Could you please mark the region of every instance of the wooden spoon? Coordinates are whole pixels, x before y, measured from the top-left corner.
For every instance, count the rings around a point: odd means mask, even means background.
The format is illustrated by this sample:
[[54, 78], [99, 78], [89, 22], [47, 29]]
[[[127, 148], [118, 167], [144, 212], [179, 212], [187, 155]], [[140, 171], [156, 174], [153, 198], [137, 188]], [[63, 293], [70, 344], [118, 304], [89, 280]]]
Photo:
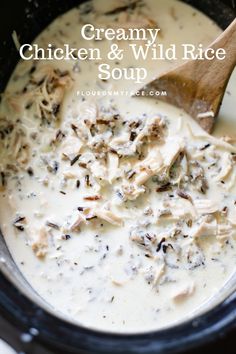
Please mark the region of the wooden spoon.
[[167, 96], [158, 96], [158, 99], [163, 100], [176, 106], [182, 108], [196, 120], [201, 126], [205, 130], [210, 133], [212, 130], [219, 111], [229, 78], [236, 64], [236, 19], [231, 24], [209, 47], [215, 50], [219, 48], [224, 48], [226, 52], [226, 57], [222, 61], [216, 58], [212, 60], [202, 59], [204, 60], [191, 60], [172, 70], [163, 74], [155, 79], [139, 90], [147, 95], [152, 91], [167, 91]]

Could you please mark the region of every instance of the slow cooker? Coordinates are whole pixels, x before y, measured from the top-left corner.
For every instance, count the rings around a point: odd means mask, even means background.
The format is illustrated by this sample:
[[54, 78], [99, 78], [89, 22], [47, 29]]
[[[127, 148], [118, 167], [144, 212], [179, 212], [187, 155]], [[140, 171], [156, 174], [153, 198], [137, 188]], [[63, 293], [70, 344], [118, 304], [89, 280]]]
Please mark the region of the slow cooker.
[[[140, 353], [145, 354], [189, 352], [194, 349], [205, 351], [210, 342], [216, 342], [222, 336], [226, 337], [231, 331], [231, 341], [236, 331], [236, 292], [232, 293], [222, 302], [207, 312], [193, 319], [168, 329], [160, 330], [144, 334], [131, 335], [113, 334], [86, 329], [68, 322], [56, 316], [46, 308], [44, 303], [25, 280], [17, 268], [9, 252], [1, 234], [0, 244], [0, 336], [18, 352], [28, 354], [66, 353], [97, 354]], [[65, 1], [59, 0], [5, 0], [0, 3], [0, 21], [1, 25], [0, 40], [0, 88], [2, 92], [19, 57], [12, 39], [12, 31], [16, 31], [22, 43], [30, 43], [38, 33], [60, 14], [79, 4], [78, 0], [69, 0]], [[213, 19], [222, 29], [226, 28], [235, 17], [236, 6], [233, 0], [183, 0], [187, 3], [195, 7]], [[214, 350], [217, 354], [217, 343]]]

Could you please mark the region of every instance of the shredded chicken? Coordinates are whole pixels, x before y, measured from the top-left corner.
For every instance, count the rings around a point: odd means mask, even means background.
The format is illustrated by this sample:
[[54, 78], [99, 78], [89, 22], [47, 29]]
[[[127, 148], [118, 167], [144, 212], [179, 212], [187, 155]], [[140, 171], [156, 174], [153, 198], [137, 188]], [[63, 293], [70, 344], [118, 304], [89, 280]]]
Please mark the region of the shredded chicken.
[[14, 95], [6, 96], [6, 99], [10, 107], [16, 112], [20, 112], [26, 108], [34, 107], [34, 111], [37, 117], [48, 122], [54, 121], [58, 119], [65, 93], [72, 85], [72, 80], [68, 72], [63, 72], [58, 69], [54, 69], [53, 67], [44, 65], [39, 69], [31, 74], [29, 82], [25, 88], [24, 92]]
[[108, 153], [108, 176], [109, 183], [112, 183], [115, 178], [117, 178], [118, 174], [119, 163], [119, 159], [117, 155], [117, 154], [112, 153]]
[[182, 152], [184, 149], [184, 145], [185, 147], [183, 140], [182, 140], [178, 138], [168, 138], [165, 143], [165, 145], [161, 149], [161, 153], [163, 157], [164, 166], [169, 169], [170, 169], [173, 164], [177, 158], [181, 151]]
[[144, 161], [142, 161], [138, 166], [134, 168], [137, 173], [134, 182], [137, 186], [141, 186], [142, 185], [152, 176], [158, 173], [162, 169], [163, 165], [163, 159], [158, 149], [154, 149], [156, 150], [151, 150], [151, 151]]
[[33, 241], [31, 245], [33, 251], [38, 258], [43, 258], [46, 256], [48, 248], [48, 236], [46, 231], [45, 228], [41, 228], [38, 232], [36, 236], [36, 240]]
[[172, 297], [175, 302], [181, 302], [183, 301], [194, 293], [195, 287], [194, 283], [193, 282], [189, 284], [182, 287], [180, 290], [176, 291], [176, 292]]
[[219, 181], [226, 180], [228, 176], [229, 176], [233, 169], [233, 165], [232, 156], [230, 153], [227, 152], [223, 153], [223, 154], [221, 158], [221, 170], [219, 174], [217, 175], [216, 180]]
[[95, 209], [93, 210], [93, 214], [101, 219], [102, 219], [113, 225], [117, 226], [121, 226], [123, 225], [123, 221], [122, 218], [117, 215], [113, 212], [109, 210], [107, 210], [103, 208], [99, 209]]
[[86, 218], [82, 213], [78, 212], [75, 215], [74, 219], [71, 222], [71, 224], [69, 228], [70, 231], [74, 231], [75, 232], [80, 231], [80, 227], [82, 223], [86, 223]]
[[134, 141], [136, 143], [144, 141], [145, 139], [149, 142], [153, 141], [156, 143], [163, 143], [164, 139], [166, 124], [164, 119], [158, 116], [156, 118], [156, 116], [152, 118], [147, 120], [145, 125], [144, 127], [137, 136]]
[[195, 199], [194, 201], [194, 205], [199, 215], [207, 214], [211, 214], [217, 212], [219, 209], [217, 202], [213, 200], [205, 199]]
[[153, 282], [153, 287], [156, 287], [158, 284], [161, 278], [165, 272], [165, 264], [161, 264], [156, 270], [155, 276]]
[[219, 226], [218, 224], [218, 230], [216, 238], [222, 245], [227, 239], [228, 241], [229, 237], [233, 235], [233, 229], [231, 225], [224, 224], [220, 224]]
[[191, 233], [192, 237], [197, 238], [204, 236], [204, 237], [211, 236], [216, 236], [217, 234], [217, 224], [216, 220], [211, 221], [213, 222], [207, 222], [205, 221], [203, 222], [199, 225], [193, 229]]

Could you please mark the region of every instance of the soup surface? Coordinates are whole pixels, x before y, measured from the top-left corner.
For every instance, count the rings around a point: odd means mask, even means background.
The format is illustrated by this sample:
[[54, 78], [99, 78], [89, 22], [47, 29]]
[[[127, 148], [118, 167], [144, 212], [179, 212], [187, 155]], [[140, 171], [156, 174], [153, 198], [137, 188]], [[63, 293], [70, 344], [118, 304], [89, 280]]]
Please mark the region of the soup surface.
[[[56, 312], [84, 326], [115, 332], [141, 332], [169, 326], [194, 314], [224, 286], [235, 270], [236, 258], [235, 238], [236, 216], [236, 166], [235, 127], [233, 105], [236, 100], [236, 76], [231, 78], [214, 134], [209, 136], [183, 111], [154, 99], [130, 96], [121, 93], [137, 89], [138, 84], [131, 80], [98, 80], [99, 60], [60, 61], [56, 60], [30, 60], [19, 62], [2, 97], [0, 112], [0, 216], [1, 228], [10, 251], [17, 265], [29, 283]], [[88, 22], [96, 28], [161, 28], [157, 43], [167, 47], [174, 43], [177, 49], [177, 56], [181, 59], [182, 43], [202, 44], [206, 46], [220, 33], [220, 29], [207, 17], [186, 4], [174, 0], [118, 1], [98, 0], [84, 4], [59, 17], [37, 37], [35, 43], [46, 48], [50, 42], [55, 49], [67, 43], [72, 48], [98, 48], [105, 54], [111, 44], [106, 40], [84, 40], [80, 33], [82, 26]], [[137, 63], [129, 53], [129, 41], [121, 40], [118, 45], [128, 53], [123, 61], [106, 61], [113, 68], [130, 68], [145, 67], [149, 70], [147, 79], [178, 64], [180, 60], [154, 60], [150, 57]], [[106, 95], [98, 94], [108, 90], [119, 91], [120, 94]]]
[[5, 342], [1, 339], [0, 340], [0, 346], [1, 354], [16, 354], [16, 352]]

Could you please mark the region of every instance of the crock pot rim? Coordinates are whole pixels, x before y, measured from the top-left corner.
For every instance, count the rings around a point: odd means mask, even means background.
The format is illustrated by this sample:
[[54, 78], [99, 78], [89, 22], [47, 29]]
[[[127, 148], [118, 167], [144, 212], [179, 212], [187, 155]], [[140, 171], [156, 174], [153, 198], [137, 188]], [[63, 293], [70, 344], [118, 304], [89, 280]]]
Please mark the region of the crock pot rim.
[[[198, 347], [226, 334], [230, 330], [236, 328], [236, 294], [206, 313], [175, 327], [150, 332], [143, 334], [117, 334], [101, 332], [96, 330], [87, 329], [81, 326], [67, 322], [52, 315], [46, 311], [40, 308], [17, 290], [1, 273], [0, 275], [0, 304], [1, 314], [5, 319], [16, 327], [23, 333], [30, 333], [30, 329], [34, 328], [38, 330], [38, 335], [33, 338], [33, 342], [38, 342], [45, 345], [59, 353], [93, 353], [106, 354], [110, 353], [119, 354], [124, 353], [128, 354], [135, 353], [149, 354], [166, 353], [178, 353], [184, 348], [185, 350]], [[4, 333], [3, 339], [12, 344], [7, 333]]]

